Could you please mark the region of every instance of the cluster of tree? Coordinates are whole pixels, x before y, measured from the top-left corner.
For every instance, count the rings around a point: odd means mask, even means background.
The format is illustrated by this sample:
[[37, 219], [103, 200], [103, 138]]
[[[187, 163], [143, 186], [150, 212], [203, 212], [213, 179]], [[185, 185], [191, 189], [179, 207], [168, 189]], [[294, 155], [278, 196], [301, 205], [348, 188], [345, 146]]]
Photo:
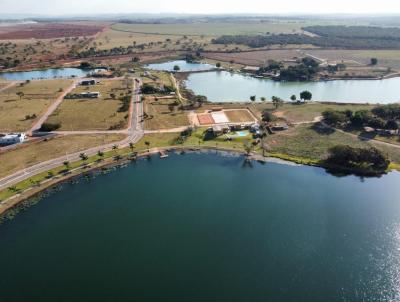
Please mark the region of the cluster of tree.
[[60, 128], [61, 126], [61, 124], [59, 123], [49, 123], [45, 122], [47, 123], [43, 123], [40, 129], [39, 130], [39, 131], [44, 132], [49, 132], [54, 131]]
[[125, 112], [129, 110], [131, 97], [130, 95], [126, 95], [120, 98], [121, 104], [119, 108], [118, 107], [118, 112]]
[[400, 40], [400, 28], [394, 27], [386, 27], [364, 26], [352, 26], [336, 25], [331, 26], [312, 26], [304, 27], [303, 30], [313, 33], [319, 36], [334, 37], [347, 38], [354, 39], [352, 38], [373, 39], [377, 39]]
[[31, 114], [33, 115], [25, 115], [25, 120], [27, 120], [36, 119], [37, 117], [37, 115], [35, 114]]
[[327, 110], [323, 112], [323, 117], [325, 122], [331, 125], [336, 126], [345, 126], [350, 125], [354, 127], [359, 127], [368, 126], [376, 129], [397, 130], [399, 129], [400, 111], [400, 104], [391, 104], [389, 105], [384, 105], [376, 107], [371, 110], [360, 110], [354, 112], [350, 110], [343, 111], [333, 110]]
[[285, 81], [308, 81], [312, 79], [317, 73], [319, 70], [319, 64], [314, 60], [310, 58], [306, 57], [301, 60], [301, 61], [298, 65], [292, 66], [287, 67], [286, 69], [281, 69], [279, 79]]
[[255, 48], [264, 47], [274, 45], [284, 45], [293, 44], [297, 45], [302, 44], [309, 44], [321, 47], [338, 47], [352, 49], [395, 49], [400, 48], [400, 40], [394, 39], [363, 38], [338, 37], [336, 36], [312, 36], [301, 34], [277, 34], [275, 35], [225, 35], [212, 40], [212, 43], [217, 44], [222, 44], [226, 45], [231, 44], [240, 44]]
[[133, 54], [136, 50], [143, 51], [147, 45], [148, 44], [134, 44], [136, 45], [131, 45], [127, 47], [120, 46], [109, 49], [98, 49], [95, 47], [90, 47], [89, 49], [81, 51], [77, 53], [70, 54], [72, 57], [77, 58], [85, 58], [92, 57], [107, 56], [122, 55]]
[[384, 173], [387, 169], [390, 163], [388, 157], [382, 152], [374, 147], [364, 148], [356, 148], [346, 145], [337, 145], [339, 146], [332, 147], [329, 151], [329, 155], [326, 161], [327, 164], [347, 170], [356, 170], [356, 172], [371, 173], [373, 174], [378, 173]]
[[195, 54], [191, 53], [186, 54], [185, 58], [186, 62], [191, 63], [197, 62], [198, 60], [202, 58], [201, 53], [200, 51], [196, 51], [196, 53]]
[[0, 57], [0, 66], [1, 66], [6, 69], [8, 68], [12, 68], [16, 67], [21, 64], [21, 61], [18, 59], [14, 59], [10, 57], [5, 58], [7, 59], [1, 59]]
[[144, 94], [170, 94], [171, 92], [175, 92], [175, 90], [172, 86], [168, 86], [158, 87], [148, 83], [144, 83], [141, 88], [141, 92]]
[[273, 60], [268, 60], [268, 65], [264, 66], [265, 67], [260, 67], [260, 68], [257, 73], [258, 74], [262, 74], [268, 72], [278, 71], [283, 68], [283, 66], [282, 62], [277, 61]]

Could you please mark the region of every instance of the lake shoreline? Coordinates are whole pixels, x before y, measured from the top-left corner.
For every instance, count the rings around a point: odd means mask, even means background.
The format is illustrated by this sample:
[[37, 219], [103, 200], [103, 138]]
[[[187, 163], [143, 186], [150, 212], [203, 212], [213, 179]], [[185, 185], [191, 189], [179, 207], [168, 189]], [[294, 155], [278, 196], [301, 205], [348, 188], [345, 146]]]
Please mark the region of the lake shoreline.
[[[106, 169], [110, 169], [116, 167], [123, 166], [138, 159], [141, 159], [158, 154], [160, 151], [175, 152], [179, 152], [183, 153], [188, 152], [220, 152], [237, 156], [246, 156], [243, 152], [226, 148], [218, 147], [209, 147], [205, 146], [199, 147], [189, 147], [169, 146], [171, 147], [155, 148], [139, 154], [133, 159], [125, 158], [118, 162], [106, 162], [108, 161], [94, 163], [94, 166], [79, 167], [75, 170], [71, 171], [67, 174], [62, 175], [57, 178], [49, 179], [48, 182], [44, 183], [39, 186], [33, 186], [16, 195], [10, 197], [0, 203], [0, 218], [6, 216], [8, 211], [12, 210], [29, 199], [37, 197], [44, 192], [72, 179], [81, 177], [87, 173], [93, 173]], [[313, 164], [304, 162], [291, 160], [276, 156], [269, 156], [265, 157], [260, 154], [252, 153], [248, 158], [249, 160], [261, 162], [270, 162], [294, 166], [318, 166]]]
[[[160, 151], [173, 152], [179, 152], [183, 154], [187, 152], [194, 152], [209, 153], [214, 152], [223, 156], [225, 155], [236, 156], [243, 156], [245, 160], [266, 163], [273, 163], [292, 166], [304, 166], [315, 167], [323, 169], [327, 172], [333, 174], [332, 171], [340, 175], [353, 175], [361, 177], [378, 177], [397, 170], [390, 169], [384, 173], [370, 174], [372, 173], [361, 173], [364, 171], [357, 171], [353, 169], [348, 169], [341, 167], [336, 167], [328, 166], [319, 161], [282, 154], [277, 154], [271, 153], [266, 156], [253, 152], [248, 155], [241, 151], [220, 147], [213, 147], [205, 146], [199, 147], [181, 146], [171, 146], [159, 148], [156, 147], [139, 154], [133, 158], [128, 156], [117, 162], [113, 161], [105, 161], [90, 163], [94, 166], [81, 166], [57, 178], [52, 178], [47, 182], [38, 186], [32, 186], [18, 194], [6, 199], [0, 203], [0, 223], [7, 218], [9, 212], [14, 211], [19, 212], [29, 205], [25, 206], [24, 203], [34, 198], [39, 197], [46, 192], [66, 182], [99, 172], [111, 169], [125, 166], [139, 159], [147, 158], [159, 154]], [[19, 205], [23, 208], [18, 209]]]

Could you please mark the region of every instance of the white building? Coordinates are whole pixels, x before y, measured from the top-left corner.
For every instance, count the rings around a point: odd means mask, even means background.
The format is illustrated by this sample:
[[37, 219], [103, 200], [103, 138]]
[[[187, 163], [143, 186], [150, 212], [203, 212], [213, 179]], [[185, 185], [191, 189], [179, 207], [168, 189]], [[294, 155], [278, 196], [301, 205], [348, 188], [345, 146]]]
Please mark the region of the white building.
[[12, 133], [1, 136], [0, 134], [0, 145], [10, 145], [24, 142], [26, 138], [26, 135], [23, 133]]

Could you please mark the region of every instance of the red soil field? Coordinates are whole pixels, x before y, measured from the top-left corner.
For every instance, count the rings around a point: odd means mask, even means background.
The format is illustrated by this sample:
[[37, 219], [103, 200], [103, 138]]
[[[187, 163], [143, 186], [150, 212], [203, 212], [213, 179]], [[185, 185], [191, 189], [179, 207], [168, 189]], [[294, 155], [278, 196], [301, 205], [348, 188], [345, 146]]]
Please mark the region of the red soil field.
[[21, 39], [45, 39], [58, 38], [69, 37], [88, 36], [92, 36], [96, 34], [104, 28], [100, 26], [84, 25], [71, 24], [57, 23], [41, 23], [39, 24], [35, 24], [9, 27], [4, 30], [0, 30], [0, 40]]
[[211, 114], [199, 114], [197, 115], [200, 125], [205, 125], [214, 124], [215, 122]]

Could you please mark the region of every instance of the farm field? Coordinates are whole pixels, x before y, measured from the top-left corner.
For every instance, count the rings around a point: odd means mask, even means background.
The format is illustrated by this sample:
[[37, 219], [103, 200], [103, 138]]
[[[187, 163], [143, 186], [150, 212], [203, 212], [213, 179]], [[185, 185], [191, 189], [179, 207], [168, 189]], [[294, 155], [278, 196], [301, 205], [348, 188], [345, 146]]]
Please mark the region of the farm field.
[[147, 97], [145, 101], [144, 112], [148, 115], [145, 119], [145, 130], [153, 130], [173, 128], [185, 126], [189, 125], [189, 121], [188, 119], [187, 112], [179, 109], [179, 102], [174, 98], [170, 98], [158, 99]]
[[14, 39], [12, 40], [23, 39], [44, 39], [61, 38], [68, 37], [91, 36], [97, 33], [102, 30], [102, 26], [74, 23], [43, 23], [39, 22], [39, 23], [19, 25], [18, 26], [0, 27], [0, 40], [7, 40]]
[[209, 36], [230, 35], [249, 34], [280, 33], [291, 33], [302, 32], [301, 28], [313, 22], [290, 21], [286, 22], [282, 21], [277, 21], [275, 22], [217, 22], [178, 24], [130, 24], [120, 23], [112, 25], [112, 29], [139, 33], [168, 35]]
[[131, 88], [131, 80], [101, 80], [100, 84], [89, 86], [79, 86], [70, 93], [95, 92], [100, 92], [101, 97], [96, 99], [65, 99], [61, 104], [49, 118], [46, 122], [55, 124], [59, 123], [61, 127], [57, 130], [65, 131], [90, 130], [113, 130], [122, 129], [127, 126], [128, 116], [128, 110], [119, 112], [122, 102], [119, 98], [128, 95]]
[[100, 145], [119, 141], [124, 139], [124, 135], [111, 134], [101, 135], [95, 134], [97, 135], [77, 135], [61, 136], [44, 141], [30, 143], [22, 145], [16, 149], [5, 152], [0, 155], [0, 165], [3, 169], [0, 169], [0, 178], [19, 170], [33, 165], [37, 163], [59, 157], [69, 153], [73, 153]]
[[205, 53], [203, 54], [206, 58], [216, 60], [228, 62], [232, 61], [235, 63], [246, 65], [253, 65], [255, 66], [264, 65], [270, 60], [282, 61], [285, 60], [291, 60], [303, 57], [302, 53], [295, 49], [283, 49], [279, 50], [275, 49], [273, 50], [265, 50], [244, 52], [232, 53]]
[[49, 105], [61, 94], [63, 89], [67, 88], [73, 82], [70, 80], [64, 80], [58, 79], [54, 80], [31, 81], [28, 83], [23, 83], [23, 86], [18, 85], [10, 88], [0, 93], [0, 132], [27, 131], [35, 120], [41, 116], [46, 110]]
[[307, 50], [307, 53], [331, 61], [341, 62], [342, 61], [352, 61], [364, 65], [370, 64], [370, 58], [378, 58], [378, 67], [391, 67], [396, 69], [400, 69], [400, 50], [336, 50], [326, 50], [314, 49], [312, 50]]
[[102, 32], [84, 49], [88, 50], [91, 46], [99, 50], [107, 50], [120, 47], [124, 47], [135, 46], [137, 51], [144, 52], [171, 51], [185, 50], [189, 48], [196, 48], [200, 47], [206, 50], [211, 51], [224, 50], [224, 51], [237, 49], [242, 50], [249, 49], [249, 47], [242, 45], [221, 45], [211, 44], [212, 36], [188, 36], [184, 34], [178, 34], [174, 35], [151, 33], [142, 33], [113, 29], [115, 27], [109, 27]]

